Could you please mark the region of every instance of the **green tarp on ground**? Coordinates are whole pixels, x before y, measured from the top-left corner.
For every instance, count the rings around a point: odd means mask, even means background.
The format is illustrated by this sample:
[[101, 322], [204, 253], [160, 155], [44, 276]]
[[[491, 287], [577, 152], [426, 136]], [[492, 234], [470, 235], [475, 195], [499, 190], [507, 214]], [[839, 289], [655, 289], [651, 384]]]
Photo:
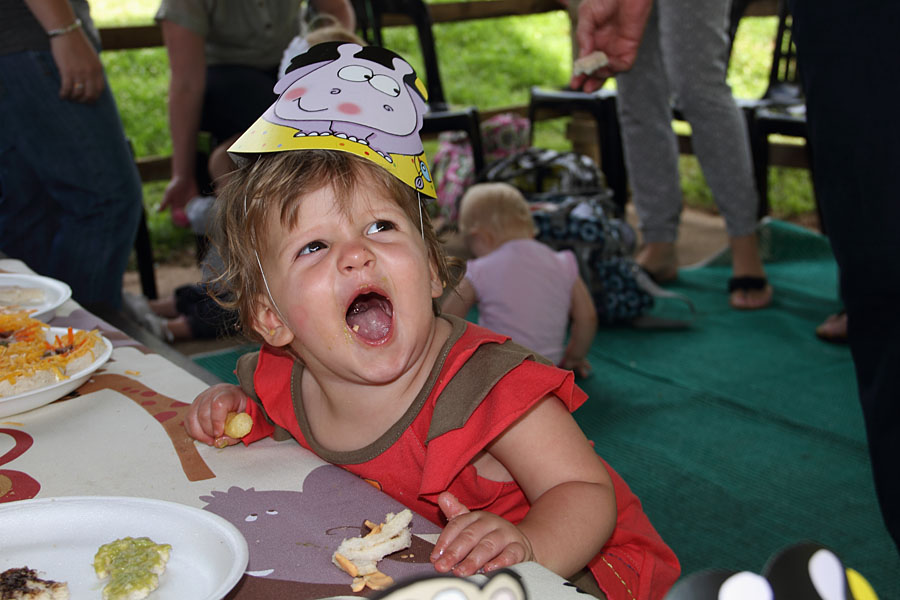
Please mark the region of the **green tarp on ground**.
[[[883, 526], [874, 493], [849, 349], [817, 340], [813, 329], [826, 315], [838, 309], [836, 268], [826, 239], [803, 229], [773, 220], [763, 227], [761, 239], [769, 277], [776, 291], [772, 307], [751, 313], [733, 310], [727, 304], [728, 256], [724, 254], [701, 267], [683, 270], [671, 289], [689, 297], [697, 309], [693, 316], [679, 300], [658, 300], [654, 316], [691, 319], [689, 328], [670, 332], [603, 327], [597, 334], [591, 352], [594, 375], [579, 382], [591, 398], [574, 415], [599, 453], [621, 473], [642, 500], [653, 523], [679, 556], [685, 574], [711, 567], [759, 572], [770, 554], [797, 541], [814, 540], [827, 545], [869, 580], [882, 600], [900, 598], [900, 558]], [[231, 379], [236, 358], [246, 347], [195, 360], [224, 379]]]
[[[763, 227], [762, 239], [767, 271], [776, 293], [771, 308], [749, 312], [732, 310], [727, 304], [728, 256], [724, 255], [700, 268], [682, 270], [676, 284], [667, 288], [690, 297], [697, 309], [689, 328], [682, 331], [649, 331], [630, 329], [600, 329], [592, 347], [593, 376], [580, 382], [591, 399], [574, 415], [599, 452], [623, 475], [643, 502], [653, 523], [679, 556], [685, 574], [712, 567], [759, 572], [771, 554], [797, 541], [814, 540], [829, 546], [870, 581], [881, 598], [900, 598], [900, 559], [882, 523], [874, 493], [850, 350], [817, 340], [813, 329], [826, 315], [838, 309], [836, 267], [826, 240], [799, 227], [772, 221]], [[690, 318], [684, 305], [669, 299], [656, 302], [655, 316]]]

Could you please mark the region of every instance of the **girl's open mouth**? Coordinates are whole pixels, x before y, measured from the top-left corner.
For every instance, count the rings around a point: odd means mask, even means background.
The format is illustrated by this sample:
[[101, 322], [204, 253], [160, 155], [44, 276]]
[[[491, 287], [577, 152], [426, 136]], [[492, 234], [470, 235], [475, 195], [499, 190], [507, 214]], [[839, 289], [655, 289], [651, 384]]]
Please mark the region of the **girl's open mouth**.
[[346, 321], [351, 330], [366, 341], [372, 343], [376, 343], [387, 339], [391, 331], [393, 310], [392, 304], [389, 299], [377, 292], [368, 292], [357, 296], [350, 305], [346, 314]]

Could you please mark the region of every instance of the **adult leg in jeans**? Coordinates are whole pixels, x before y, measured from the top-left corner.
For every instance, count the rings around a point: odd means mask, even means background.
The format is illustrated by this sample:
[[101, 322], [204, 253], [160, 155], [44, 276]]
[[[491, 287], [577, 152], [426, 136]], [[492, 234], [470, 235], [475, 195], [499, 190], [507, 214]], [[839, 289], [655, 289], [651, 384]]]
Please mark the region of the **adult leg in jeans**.
[[900, 39], [896, 33], [900, 22], [900, 4], [892, 1], [862, 0], [850, 6], [842, 0], [794, 0], [792, 6], [794, 35], [798, 51], [800, 73], [807, 97], [807, 115], [817, 197], [841, 275], [841, 295], [847, 311], [849, 342], [855, 366], [877, 496], [888, 531], [900, 549], [900, 469], [896, 466], [900, 451], [900, 241], [900, 168], [900, 124], [895, 117], [900, 81], [896, 76], [896, 57], [900, 55]]
[[59, 74], [49, 52], [31, 51], [0, 56], [0, 130], [0, 246], [7, 254], [24, 260], [38, 273], [63, 280], [72, 287], [74, 299], [87, 306], [102, 305], [117, 309], [121, 302], [122, 277], [127, 264], [141, 212], [141, 192], [140, 181], [123, 131], [114, 100], [108, 86], [97, 101], [86, 104], [59, 99]]

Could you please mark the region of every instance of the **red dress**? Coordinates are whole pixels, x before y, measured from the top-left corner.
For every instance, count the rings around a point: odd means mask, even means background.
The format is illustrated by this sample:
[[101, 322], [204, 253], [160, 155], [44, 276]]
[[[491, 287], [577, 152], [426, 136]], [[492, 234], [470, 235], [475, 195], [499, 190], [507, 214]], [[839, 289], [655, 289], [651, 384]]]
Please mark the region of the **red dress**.
[[[547, 395], [555, 395], [573, 412], [588, 398], [574, 383], [573, 373], [539, 362], [533, 354], [498, 334], [454, 318], [453, 331], [424, 388], [405, 415], [381, 439], [358, 451], [336, 452], [320, 447], [310, 434], [299, 396], [292, 397], [291, 390], [299, 390], [301, 367], [291, 357], [264, 346], [257, 361], [251, 389], [245, 381], [243, 388], [262, 403], [249, 402], [248, 410], [255, 422], [245, 444], [274, 434], [276, 426], [288, 431], [299, 443], [326, 460], [364, 478], [401, 503], [440, 526], [444, 523], [436, 499], [442, 491], [449, 491], [471, 510], [487, 510], [518, 524], [529, 510], [530, 504], [516, 482], [498, 482], [479, 477], [470, 461], [501, 433]], [[604, 462], [614, 485], [617, 508], [617, 524], [609, 541], [588, 566], [608, 599], [660, 599], [681, 573], [678, 560], [649, 522], [638, 499], [619, 475]]]

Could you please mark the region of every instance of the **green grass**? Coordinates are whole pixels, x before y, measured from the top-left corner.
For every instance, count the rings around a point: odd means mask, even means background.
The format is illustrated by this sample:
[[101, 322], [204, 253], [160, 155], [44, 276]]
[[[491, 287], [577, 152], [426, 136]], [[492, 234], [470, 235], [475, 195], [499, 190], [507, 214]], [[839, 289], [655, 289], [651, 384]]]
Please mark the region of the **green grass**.
[[[531, 85], [561, 87], [567, 82], [571, 60], [571, 48], [568, 17], [564, 11], [553, 13], [436, 25], [435, 35], [445, 93], [451, 102], [486, 109], [526, 104]], [[168, 61], [164, 48], [130, 51], [104, 52], [103, 57], [111, 87], [117, 99], [124, 126], [138, 156], [168, 155], [171, 151], [166, 112]], [[776, 23], [774, 17], [744, 19], [738, 31], [728, 78], [736, 97], [757, 98], [765, 91]], [[814, 204], [808, 172], [803, 169], [771, 169], [769, 190], [774, 216], [790, 218], [812, 212]], [[92, 0], [93, 17], [99, 26], [151, 24], [159, 0]], [[173, 230], [166, 215], [154, 215], [166, 184], [153, 183], [144, 186], [145, 203], [153, 217], [150, 224], [155, 246], [163, 261], [170, 252], [191, 244], [191, 236]], [[686, 205], [715, 210], [709, 192], [694, 156], [681, 158], [682, 183]], [[410, 27], [388, 29], [384, 43], [406, 57], [420, 72], [423, 68], [414, 30]], [[536, 128], [535, 145], [563, 150], [572, 147], [566, 136], [566, 119], [540, 122]]]

